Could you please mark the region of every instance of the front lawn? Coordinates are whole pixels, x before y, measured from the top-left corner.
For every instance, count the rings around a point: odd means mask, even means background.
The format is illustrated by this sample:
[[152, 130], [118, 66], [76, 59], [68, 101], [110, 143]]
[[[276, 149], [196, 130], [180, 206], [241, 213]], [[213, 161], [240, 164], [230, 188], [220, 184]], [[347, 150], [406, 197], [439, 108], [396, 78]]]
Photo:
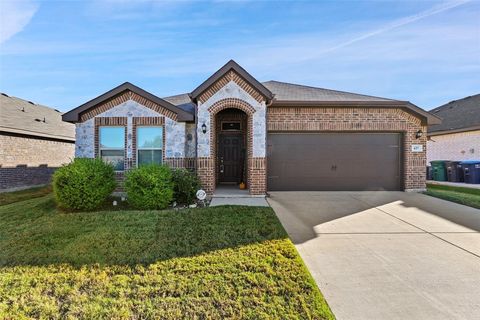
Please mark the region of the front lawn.
[[226, 319], [332, 319], [333, 315], [271, 208], [233, 207], [221, 207], [176, 211], [111, 211], [80, 213], [64, 213], [57, 210], [50, 195], [0, 207], [0, 318], [18, 319], [26, 318], [135, 319]]
[[458, 187], [442, 185], [432, 184], [427, 184], [427, 190], [425, 193], [431, 196], [458, 203], [480, 209], [480, 189], [469, 188], [463, 187]]
[[49, 184], [48, 186], [44, 186], [31, 188], [12, 192], [6, 192], [0, 193], [0, 206], [33, 198], [42, 197], [52, 192], [52, 188]]

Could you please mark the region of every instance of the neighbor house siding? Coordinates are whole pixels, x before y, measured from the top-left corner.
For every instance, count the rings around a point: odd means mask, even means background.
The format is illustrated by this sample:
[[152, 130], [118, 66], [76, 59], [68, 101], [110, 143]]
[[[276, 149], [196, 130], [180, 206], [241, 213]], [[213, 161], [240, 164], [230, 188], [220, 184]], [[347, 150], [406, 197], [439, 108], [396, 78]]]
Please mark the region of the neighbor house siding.
[[435, 160], [451, 160], [455, 161], [476, 160], [480, 160], [480, 130], [479, 130], [464, 132], [430, 136], [427, 142], [427, 161], [429, 162]]
[[51, 175], [55, 169], [66, 163], [70, 162], [74, 156], [75, 146], [73, 142], [54, 140], [29, 136], [24, 136], [0, 133], [0, 189], [22, 188], [23, 187], [46, 184], [50, 182]]
[[[306, 132], [310, 131], [315, 132], [352, 132], [356, 131], [361, 132], [398, 132], [403, 134], [403, 178], [405, 190], [425, 190], [426, 140], [425, 134], [418, 140], [415, 136], [418, 129], [426, 133], [426, 128], [422, 123], [420, 119], [398, 108], [350, 108], [334, 107], [330, 108], [322, 107], [270, 107], [267, 113], [267, 127], [269, 131], [296, 132], [294, 131]], [[422, 144], [424, 152], [411, 153], [411, 144]]]

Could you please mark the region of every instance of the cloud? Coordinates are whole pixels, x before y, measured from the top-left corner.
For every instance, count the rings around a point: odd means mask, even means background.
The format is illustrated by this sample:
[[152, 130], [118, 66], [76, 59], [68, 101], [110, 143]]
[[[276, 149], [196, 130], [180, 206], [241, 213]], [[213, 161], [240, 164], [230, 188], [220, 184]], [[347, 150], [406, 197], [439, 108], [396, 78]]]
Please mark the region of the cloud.
[[417, 21], [431, 16], [454, 8], [467, 3], [472, 0], [463, 0], [461, 1], [457, 1], [449, 2], [435, 6], [429, 9], [416, 14], [399, 19], [394, 21], [387, 25], [375, 30], [366, 33], [360, 36], [356, 37], [327, 49], [324, 50], [320, 53], [325, 53], [334, 51], [341, 48], [348, 46], [355, 43], [392, 30], [396, 28], [404, 26]]
[[5, 42], [16, 34], [22, 31], [28, 24], [38, 9], [38, 5], [30, 1], [16, 1], [2, 0], [0, 3], [0, 44]]

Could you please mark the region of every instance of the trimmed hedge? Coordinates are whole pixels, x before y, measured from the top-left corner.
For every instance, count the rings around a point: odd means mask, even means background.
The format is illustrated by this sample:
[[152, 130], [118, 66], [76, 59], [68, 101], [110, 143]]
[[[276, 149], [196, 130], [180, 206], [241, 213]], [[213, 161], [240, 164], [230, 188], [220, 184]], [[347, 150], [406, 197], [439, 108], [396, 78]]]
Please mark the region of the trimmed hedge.
[[116, 188], [115, 173], [112, 165], [104, 162], [100, 159], [82, 158], [75, 158], [72, 162], [59, 168], [53, 175], [53, 191], [58, 205], [63, 208], [77, 210], [92, 210], [100, 206]]
[[196, 193], [200, 188], [200, 182], [197, 176], [193, 173], [185, 169], [182, 168], [173, 170], [172, 174], [174, 186], [174, 197], [175, 201], [179, 204], [184, 204], [188, 205], [193, 203], [196, 198]]
[[145, 165], [131, 170], [127, 172], [124, 186], [127, 196], [128, 202], [134, 207], [140, 209], [164, 209], [173, 201], [173, 190], [172, 171], [168, 166], [151, 164], [153, 165]]

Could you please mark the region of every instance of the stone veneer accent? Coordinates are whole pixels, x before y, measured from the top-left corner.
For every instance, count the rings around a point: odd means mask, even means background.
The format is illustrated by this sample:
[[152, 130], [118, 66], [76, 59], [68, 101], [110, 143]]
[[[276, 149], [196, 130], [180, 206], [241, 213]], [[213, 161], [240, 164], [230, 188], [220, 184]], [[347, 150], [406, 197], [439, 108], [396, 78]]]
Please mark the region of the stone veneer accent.
[[242, 78], [238, 73], [233, 70], [228, 71], [223, 77], [218, 80], [203, 93], [198, 97], [199, 104], [204, 103], [225, 86], [230, 82], [234, 82], [246, 93], [254, 99], [259, 103], [262, 103], [264, 100], [263, 96], [253, 87]]
[[173, 112], [131, 91], [127, 91], [91, 109], [84, 113], [80, 117], [80, 121], [83, 122], [108, 111], [115, 107], [131, 100], [154, 111], [155, 112], [166, 116], [173, 120], [177, 121], [177, 115]]
[[[86, 157], [91, 158], [96, 156], [95, 149], [95, 119], [100, 118], [110, 118], [121, 117], [126, 118], [127, 135], [126, 145], [127, 154], [126, 159], [133, 159], [135, 152], [133, 148], [133, 121], [137, 118], [156, 118], [161, 117], [163, 120], [165, 140], [164, 141], [164, 154], [165, 158], [185, 158], [187, 154], [187, 148], [189, 157], [192, 157], [191, 145], [186, 144], [186, 128], [187, 124], [183, 122], [179, 122], [142, 105], [137, 102], [132, 100], [128, 100], [88, 120], [76, 124], [76, 134], [77, 140], [75, 154], [76, 157]], [[192, 140], [194, 140], [194, 124], [188, 124]], [[195, 151], [193, 150], [193, 158]]]
[[[426, 127], [419, 118], [399, 108], [358, 108], [336, 107], [329, 108], [321, 107], [270, 107], [267, 115], [268, 131], [281, 131], [324, 132], [341, 131], [350, 132], [354, 131], [365, 132], [373, 132], [377, 131], [386, 132], [398, 132], [403, 134], [403, 178], [405, 191], [414, 191], [426, 189], [425, 179], [426, 171]], [[411, 144], [422, 144], [424, 152], [416, 153], [411, 152]], [[415, 136], [418, 130], [422, 130], [424, 134], [419, 140]]]
[[[215, 124], [216, 114], [221, 111], [230, 108], [242, 110], [247, 114], [247, 150], [248, 155], [247, 164], [247, 186], [251, 194], [266, 194], [266, 163], [265, 159], [266, 149], [266, 108], [265, 101], [261, 99], [261, 95], [249, 85], [234, 72], [230, 71], [199, 97], [197, 112], [197, 136], [198, 146], [197, 173], [205, 190], [210, 194], [214, 193], [216, 178], [216, 138], [218, 133]], [[208, 132], [202, 133], [202, 127], [205, 123]]]

